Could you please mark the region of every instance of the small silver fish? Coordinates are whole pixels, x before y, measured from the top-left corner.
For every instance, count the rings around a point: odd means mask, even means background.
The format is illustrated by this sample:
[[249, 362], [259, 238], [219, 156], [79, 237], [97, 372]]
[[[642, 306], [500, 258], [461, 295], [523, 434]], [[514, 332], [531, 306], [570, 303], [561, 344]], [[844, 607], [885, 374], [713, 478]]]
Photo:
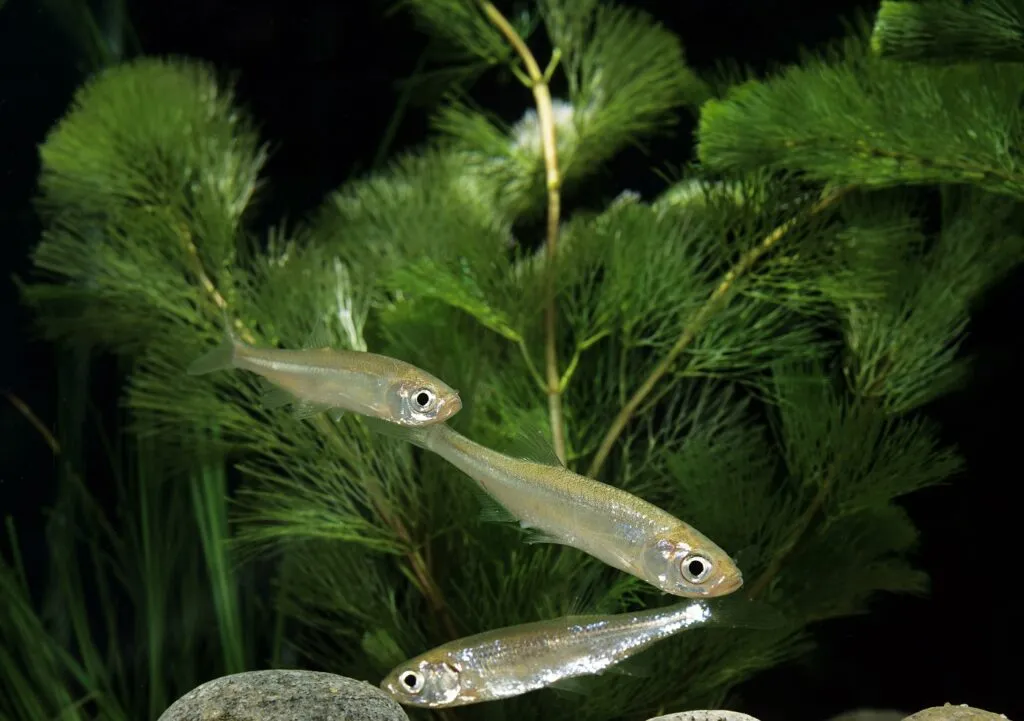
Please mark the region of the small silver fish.
[[429, 708], [445, 708], [501, 699], [519, 695], [575, 677], [597, 674], [648, 648], [656, 642], [686, 630], [711, 625], [725, 627], [771, 628], [782, 622], [782, 616], [769, 607], [756, 602], [712, 606], [708, 601], [689, 601], [666, 607], [625, 614], [570, 616], [489, 631], [443, 644], [394, 668], [379, 686], [401, 704]]
[[434, 376], [404, 361], [368, 352], [328, 349], [285, 350], [250, 346], [229, 335], [219, 346], [192, 363], [186, 371], [193, 376], [231, 368], [240, 368], [259, 374], [276, 388], [265, 395], [264, 406], [269, 408], [294, 403], [298, 416], [308, 416], [327, 410], [337, 419], [345, 410], [405, 426], [424, 426], [443, 422], [458, 412], [462, 406], [458, 392]]
[[382, 432], [405, 439], [446, 459], [474, 480], [524, 528], [534, 530], [533, 542], [559, 543], [580, 549], [609, 565], [637, 577], [670, 594], [687, 597], [717, 597], [734, 592], [743, 585], [742, 573], [727, 553], [700, 532], [665, 511], [625, 491], [572, 472], [553, 459], [546, 463], [507, 456], [474, 442], [441, 423], [428, 428], [404, 429], [380, 427]]

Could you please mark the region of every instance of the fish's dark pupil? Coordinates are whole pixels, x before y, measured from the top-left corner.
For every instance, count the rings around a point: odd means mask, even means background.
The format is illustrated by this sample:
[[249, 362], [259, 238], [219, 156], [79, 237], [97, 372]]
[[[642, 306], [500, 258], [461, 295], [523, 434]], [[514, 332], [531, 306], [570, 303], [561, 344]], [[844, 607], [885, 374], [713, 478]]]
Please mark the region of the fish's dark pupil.
[[430, 395], [425, 391], [421, 391], [416, 397], [416, 402], [421, 406], [427, 406], [430, 400]]
[[695, 559], [689, 562], [687, 567], [690, 574], [698, 578], [704, 571], [705, 567], [703, 562]]
[[411, 688], [416, 685], [416, 679], [414, 675], [410, 673], [403, 676], [403, 681], [407, 686]]

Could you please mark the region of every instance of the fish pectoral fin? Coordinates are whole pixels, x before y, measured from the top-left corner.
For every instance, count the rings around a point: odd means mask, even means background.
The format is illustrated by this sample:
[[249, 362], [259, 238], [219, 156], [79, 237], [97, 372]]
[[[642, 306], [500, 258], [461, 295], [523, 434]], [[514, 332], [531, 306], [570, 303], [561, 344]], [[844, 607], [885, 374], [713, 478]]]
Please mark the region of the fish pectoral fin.
[[269, 409], [280, 408], [289, 405], [293, 405], [293, 415], [297, 418], [308, 418], [326, 411], [333, 420], [338, 421], [345, 414], [345, 409], [331, 406], [327, 404], [301, 400], [288, 391], [274, 385], [264, 379], [263, 386], [264, 391], [261, 397], [261, 403], [264, 408]]
[[523, 542], [527, 544], [549, 544], [570, 545], [567, 541], [544, 531], [526, 526], [521, 524]]
[[472, 487], [480, 505], [480, 510], [479, 517], [482, 521], [492, 523], [502, 523], [515, 524], [520, 520], [503, 506], [492, 496], [478, 484], [474, 483]]
[[555, 543], [564, 545], [565, 541], [538, 529], [532, 527], [526, 522], [520, 519], [507, 509], [481, 486], [474, 484], [474, 490], [480, 505], [480, 512], [479, 517], [483, 522], [517, 525], [522, 532], [522, 541], [528, 544]]

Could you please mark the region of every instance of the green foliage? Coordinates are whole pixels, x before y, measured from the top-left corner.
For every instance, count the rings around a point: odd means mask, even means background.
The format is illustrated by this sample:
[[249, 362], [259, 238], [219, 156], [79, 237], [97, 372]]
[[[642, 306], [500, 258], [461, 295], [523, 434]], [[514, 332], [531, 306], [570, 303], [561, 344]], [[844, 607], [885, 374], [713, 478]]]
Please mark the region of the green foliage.
[[540, 10], [550, 38], [560, 57], [572, 107], [572, 124], [575, 146], [560, 153], [560, 162], [566, 177], [573, 178], [590, 173], [602, 162], [610, 158], [629, 143], [674, 125], [673, 111], [685, 104], [697, 104], [704, 99], [707, 91], [704, 84], [686, 64], [683, 49], [677, 37], [662, 27], [645, 13], [596, 1], [542, 0]]
[[1017, 0], [975, 0], [967, 4], [961, 0], [882, 0], [871, 38], [871, 47], [882, 56], [902, 60], [946, 63], [987, 59], [1017, 62], [1024, 60], [1024, 4]]
[[[226, 549], [228, 508], [223, 463], [196, 463], [189, 468], [172, 462], [162, 444], [141, 440], [111, 444], [102, 432], [83, 431], [100, 425], [84, 415], [88, 363], [78, 352], [61, 365], [59, 430], [59, 492], [46, 529], [52, 564], [42, 610], [35, 606], [22, 563], [13, 519], [7, 518], [8, 552], [0, 557], [0, 720], [19, 721], [157, 718], [174, 699], [211, 677], [257, 665], [258, 644], [251, 631], [272, 616], [257, 605], [251, 582], [233, 568]], [[118, 503], [112, 512], [104, 511], [81, 475], [83, 442], [103, 444]]]
[[986, 63], [946, 66], [900, 64], [870, 54], [862, 37], [856, 35], [830, 56], [810, 60], [762, 83], [747, 83], [734, 88], [724, 99], [711, 101], [703, 107], [698, 132], [700, 161], [717, 171], [767, 168], [800, 172], [812, 180], [834, 184], [884, 188], [902, 185], [961, 183], [1014, 197], [1024, 197], [1024, 172], [1011, 148], [1018, 146], [1022, 136], [1018, 99], [1024, 87], [1024, 66]]
[[[556, 142], [562, 179], [570, 186], [586, 177], [629, 144], [641, 142], [644, 137], [671, 128], [675, 121], [674, 111], [684, 104], [696, 105], [708, 95], [706, 84], [687, 67], [679, 40], [644, 13], [592, 1], [543, 0], [537, 9], [556, 52], [552, 60], [563, 71], [569, 99], [555, 101]], [[496, 199], [508, 215], [522, 215], [539, 209], [544, 198], [545, 178], [537, 111], [530, 109], [513, 125], [488, 116], [466, 102], [453, 102], [442, 107], [435, 116], [434, 127], [462, 153], [463, 178], [472, 178], [465, 168], [467, 164], [499, 190]], [[440, 12], [451, 3], [446, 0], [421, 0], [416, 6]], [[524, 102], [529, 98], [524, 88]]]
[[[418, 365], [459, 387], [465, 406], [450, 424], [480, 443], [506, 451], [550, 434], [543, 366], [546, 256], [531, 237], [515, 237], [546, 200], [535, 118], [510, 127], [477, 111], [467, 96], [448, 103], [437, 115], [443, 138], [337, 190], [306, 223], [263, 234], [247, 224], [265, 155], [251, 123], [200, 63], [143, 59], [90, 79], [42, 148], [41, 203], [45, 231], [33, 258], [40, 275], [23, 289], [49, 339], [108, 349], [124, 359], [131, 438], [146, 468], [121, 487], [132, 544], [109, 537], [95, 514], [85, 532], [129, 555], [97, 551], [101, 588], [130, 588], [148, 667], [143, 673], [103, 654], [86, 624], [77, 566], [63, 564], [53, 599], [71, 609], [71, 640], [34, 614], [17, 563], [4, 565], [3, 649], [48, 648], [26, 667], [0, 655], [19, 689], [7, 716], [42, 720], [87, 697], [81, 717], [149, 714], [207, 674], [272, 663], [292, 649], [307, 663], [376, 683], [393, 664], [456, 636], [587, 609], [610, 612], [665, 603], [652, 588], [571, 548], [524, 544], [518, 529], [484, 521], [475, 487], [445, 461], [371, 430], [358, 416], [301, 418], [260, 404], [263, 387], [244, 371], [187, 376], [185, 367], [230, 331], [253, 344], [297, 348], [326, 333], [333, 346], [390, 354]], [[691, 522], [740, 560], [748, 593], [784, 608], [792, 623], [771, 631], [707, 629], [668, 640], [643, 656], [647, 672], [591, 679], [583, 695], [546, 691], [448, 714], [453, 718], [633, 719], [681, 708], [714, 707], [748, 677], [807, 650], [816, 621], [860, 612], [877, 592], [924, 592], [928, 581], [908, 560], [917, 535], [898, 498], [954, 477], [961, 464], [920, 411], [923, 405], [955, 387], [967, 367], [959, 349], [973, 305], [1022, 258], [1017, 158], [1021, 70], [1014, 65], [911, 66], [871, 56], [862, 40], [761, 81], [748, 80], [701, 107], [700, 165], [651, 202], [626, 194], [602, 210], [563, 218], [555, 264], [556, 350], [572, 468], [586, 468], [610, 438], [598, 475]], [[513, 27], [546, 29], [570, 91], [568, 105], [555, 107], [563, 166], [579, 182], [622, 147], [666, 126], [672, 109], [701, 97], [677, 40], [645, 16], [595, 2], [543, 2]], [[513, 56], [481, 3], [422, 0], [409, 4], [430, 32], [459, 49], [462, 62], [511, 63]], [[271, 582], [274, 623], [256, 624], [245, 583], [257, 571]], [[172, 602], [190, 621], [171, 635], [163, 621]], [[80, 492], [68, 508], [94, 508]], [[200, 612], [216, 633], [200, 630]]]
[[969, 367], [957, 351], [966, 333], [972, 304], [983, 292], [1006, 276], [1024, 254], [1024, 240], [1017, 230], [1021, 221], [1022, 206], [976, 190], [957, 186], [942, 188], [942, 229], [937, 238], [929, 239], [921, 228], [921, 213], [899, 195], [869, 196], [847, 205], [848, 229], [839, 243], [852, 272], [850, 279], [871, 274], [884, 281], [884, 291], [874, 298], [836, 303], [843, 320], [843, 331], [850, 354], [845, 371], [852, 387], [860, 396], [881, 398], [887, 410], [896, 414], [921, 406], [959, 384]]
[[[448, 52], [452, 62], [476, 60], [494, 64], [506, 60], [513, 52], [500, 32], [487, 18], [481, 3], [477, 0], [401, 0], [395, 6], [409, 10], [426, 31], [449, 44]], [[520, 15], [514, 25], [521, 35], [528, 35], [529, 17]]]

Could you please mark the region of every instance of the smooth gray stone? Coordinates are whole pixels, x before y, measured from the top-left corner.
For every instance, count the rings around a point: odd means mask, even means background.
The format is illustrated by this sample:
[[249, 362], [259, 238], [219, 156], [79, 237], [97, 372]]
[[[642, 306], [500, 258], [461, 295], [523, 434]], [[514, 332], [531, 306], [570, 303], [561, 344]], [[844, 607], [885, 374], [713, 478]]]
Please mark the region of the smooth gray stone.
[[379, 689], [371, 684], [328, 673], [297, 670], [263, 670], [224, 676], [205, 683], [182, 696], [161, 715], [158, 721], [409, 721], [402, 707]]

